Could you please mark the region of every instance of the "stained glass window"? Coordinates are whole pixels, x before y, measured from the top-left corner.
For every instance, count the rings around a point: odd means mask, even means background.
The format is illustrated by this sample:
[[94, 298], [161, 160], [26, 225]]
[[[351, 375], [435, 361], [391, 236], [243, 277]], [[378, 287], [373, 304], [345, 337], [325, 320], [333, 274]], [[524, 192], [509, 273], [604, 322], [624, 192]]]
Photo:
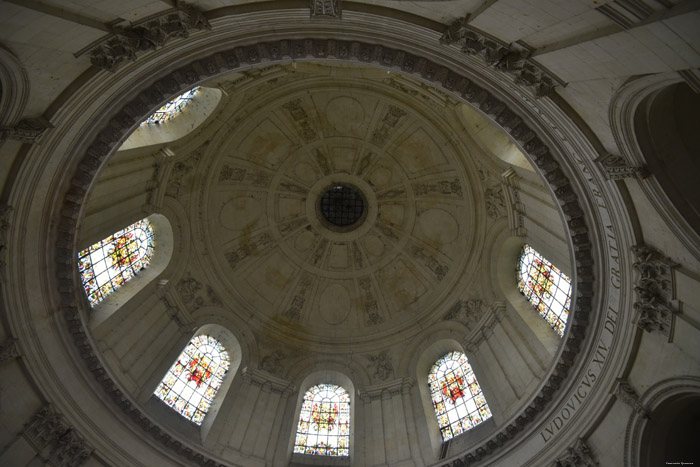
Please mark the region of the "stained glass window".
[[143, 219], [125, 228], [81, 251], [78, 255], [78, 265], [84, 287], [91, 305], [95, 305], [126, 282], [131, 279], [141, 270], [148, 266], [152, 258], [155, 243], [153, 229], [148, 219]]
[[443, 441], [446, 441], [472, 428], [492, 416], [477, 380], [466, 356], [460, 352], [450, 352], [438, 360], [433, 366], [429, 374], [428, 380], [432, 400]]
[[570, 309], [571, 295], [571, 280], [529, 245], [525, 245], [520, 256], [517, 273], [518, 285], [520, 291], [545, 320], [550, 324], [561, 337], [563, 336]]
[[329, 384], [320, 384], [311, 388], [305, 393], [301, 410], [294, 448], [294, 453], [334, 456], [349, 456], [350, 398], [346, 390], [340, 386]]
[[196, 87], [182, 94], [168, 102], [146, 119], [142, 124], [143, 125], [160, 124], [171, 119], [180, 113], [190, 101], [195, 96], [200, 87]]
[[230, 362], [228, 353], [219, 341], [209, 336], [199, 335], [192, 339], [169, 370], [154, 393], [172, 408], [181, 415], [200, 426], [229, 368]]

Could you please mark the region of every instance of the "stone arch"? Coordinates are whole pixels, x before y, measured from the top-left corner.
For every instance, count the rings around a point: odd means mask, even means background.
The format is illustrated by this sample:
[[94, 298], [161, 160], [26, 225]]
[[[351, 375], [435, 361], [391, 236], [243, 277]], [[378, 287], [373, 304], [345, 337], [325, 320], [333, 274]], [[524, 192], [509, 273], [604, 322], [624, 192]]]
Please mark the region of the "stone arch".
[[[174, 239], [173, 229], [167, 217], [161, 214], [153, 214], [147, 217], [153, 228], [156, 245], [153, 257], [148, 267], [128, 281], [117, 290], [89, 310], [90, 328], [95, 329], [113, 315], [126, 303], [155, 280], [168, 266], [173, 253]], [[86, 303], [87, 297], [82, 295], [82, 300]]]
[[698, 429], [697, 420], [700, 413], [700, 377], [680, 377], [661, 381], [651, 387], [639, 398], [627, 424], [624, 457], [626, 467], [638, 466], [649, 467], [667, 462], [671, 463], [685, 461], [692, 463], [700, 452], [696, 441]]
[[[358, 61], [374, 66], [387, 67], [431, 83], [457, 95], [494, 120], [524, 149], [546, 179], [562, 207], [569, 227], [576, 230], [571, 240], [577, 248], [576, 271], [581, 274], [575, 286], [579, 291], [573, 317], [580, 325], [568, 337], [582, 340], [592, 303], [593, 291], [591, 275], [592, 253], [584, 212], [578, 198], [576, 188], [572, 187], [566, 169], [559, 165], [560, 157], [553, 155], [545, 142], [556, 143], [545, 133], [538, 135], [544, 129], [529, 126], [520, 115], [525, 109], [512, 110], [507, 103], [487, 91], [470, 75], [462, 74], [414, 53], [381, 46], [381, 54], [373, 54], [376, 44], [318, 39], [284, 40], [244, 46], [197, 60], [156, 82], [128, 104], [106, 124], [88, 148], [73, 179], [57, 219], [61, 235], [57, 243], [56, 256], [61, 272], [70, 267], [72, 250], [72, 229], [81, 212], [83, 200], [99, 167], [113, 150], [125, 133], [167, 97], [175, 95], [184, 88], [229, 71], [258, 66], [267, 61], [289, 62], [295, 60], [333, 59]], [[519, 417], [520, 423], [507, 427], [511, 436], [521, 430], [534, 419], [531, 414], [540, 412], [550, 399], [549, 395], [561, 386], [560, 377], [566, 376], [571, 365], [570, 361], [557, 365], [557, 376], [549, 378], [541, 387], [542, 395], [522, 410], [529, 415]], [[73, 327], [81, 328], [80, 312], [72, 302], [73, 292], [70, 287], [63, 292], [64, 314]], [[76, 331], [75, 337], [79, 344], [83, 344], [83, 335]], [[169, 442], [166, 436], [160, 438], [162, 442]], [[482, 457], [483, 448], [479, 448], [478, 456]]]
[[494, 276], [494, 282], [498, 284], [500, 291], [506, 299], [508, 305], [513, 308], [551, 356], [555, 353], [560, 344], [561, 340], [552, 329], [538, 314], [518, 289], [516, 274], [517, 264], [522, 248], [526, 243], [525, 238], [511, 236], [503, 241], [498, 252], [494, 256], [496, 260], [496, 266], [493, 272]]
[[313, 386], [324, 383], [338, 385], [345, 389], [350, 397], [350, 417], [349, 450], [350, 454], [347, 459], [341, 458], [330, 458], [323, 456], [324, 465], [352, 465], [356, 446], [355, 428], [358, 423], [356, 415], [356, 390], [355, 385], [351, 377], [344, 372], [337, 369], [324, 369], [317, 370], [307, 375], [298, 385], [299, 390], [296, 399], [293, 420], [287, 453], [293, 465], [319, 465], [316, 459], [309, 459], [310, 455], [293, 454], [293, 447], [295, 442], [303, 398], [306, 392]]
[[700, 235], [700, 194], [695, 183], [700, 175], [700, 137], [697, 132], [696, 124], [700, 119], [700, 94], [696, 93], [684, 81], [663, 87], [649, 94], [638, 106], [634, 115], [634, 128], [648, 170], [656, 179], [682, 217], [696, 232]]
[[[488, 403], [488, 391], [496, 388], [483, 388], [484, 377], [479, 381], [479, 375], [485, 375], [480, 363], [470, 357], [470, 352], [464, 348], [461, 343], [447, 336], [437, 336], [435, 340], [424, 348], [418, 356], [415, 363], [416, 379], [421, 405], [426, 421], [427, 432], [433, 452], [438, 455], [442, 449], [443, 443], [436, 417], [428, 384], [428, 376], [433, 365], [446, 354], [454, 351], [462, 353], [467, 356]], [[465, 445], [474, 445], [489, 435], [495, 428], [493, 417], [498, 415], [493, 415], [490, 419], [485, 421], [464, 433], [450, 440], [450, 444]]]
[[[673, 183], [672, 175], [663, 165], [671, 161], [678, 161], [678, 170], [686, 170], [690, 173], [698, 173], [697, 156], [694, 165], [687, 144], [697, 145], [697, 141], [676, 123], [677, 111], [673, 109], [674, 94], [680, 90], [687, 95], [689, 89], [676, 73], [640, 77], [629, 82], [618, 89], [610, 104], [610, 121], [615, 142], [620, 151], [619, 164], [634, 170], [632, 176], [639, 178], [639, 186], [664, 221], [683, 244], [696, 258], [700, 258], [700, 218], [697, 212], [697, 202], [691, 207], [688, 202], [697, 194], [683, 182], [683, 187], [667, 186]], [[688, 101], [697, 102], [697, 94], [692, 93]], [[660, 120], [662, 124], [657, 129], [653, 125]], [[668, 154], [674, 150], [678, 154]], [[676, 168], [669, 167], [675, 173]], [[644, 177], [650, 172], [652, 176]]]
[[26, 106], [29, 94], [29, 79], [23, 66], [14, 54], [0, 45], [0, 127], [11, 127], [19, 121]]
[[[183, 333], [177, 341], [173, 343], [161, 359], [161, 363], [150, 380], [148, 386], [144, 389], [148, 390], [149, 397], [144, 406], [152, 416], [158, 420], [166, 423], [181, 433], [203, 443], [206, 439], [215, 421], [233, 381], [237, 374], [243, 359], [243, 350], [239, 340], [228, 328], [219, 324], [210, 323], [199, 326], [194, 332]], [[187, 421], [168, 407], [153, 393], [166, 373], [192, 338], [200, 335], [208, 335], [219, 341], [229, 354], [230, 360], [229, 369], [225, 376], [201, 425], [197, 426]]]

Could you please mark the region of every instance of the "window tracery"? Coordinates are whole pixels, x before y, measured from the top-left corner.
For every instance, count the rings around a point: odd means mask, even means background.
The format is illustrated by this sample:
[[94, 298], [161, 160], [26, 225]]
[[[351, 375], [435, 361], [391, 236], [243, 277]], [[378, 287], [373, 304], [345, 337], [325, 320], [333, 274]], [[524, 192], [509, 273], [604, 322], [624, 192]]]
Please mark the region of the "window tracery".
[[446, 441], [470, 429], [491, 417], [491, 413], [485, 398], [467, 358], [463, 353], [453, 351], [440, 358], [433, 366], [428, 377], [428, 381], [432, 400], [443, 441]]
[[135, 276], [140, 271], [150, 264], [153, 254], [155, 244], [153, 228], [148, 219], [142, 219], [79, 252], [78, 257], [78, 266], [86, 293], [90, 304], [94, 306]]
[[552, 328], [562, 337], [565, 330], [570, 308], [571, 296], [571, 280], [557, 268], [529, 245], [524, 245], [519, 260], [519, 266], [517, 270], [517, 277], [519, 290]]
[[142, 126], [156, 124], [160, 124], [171, 119], [183, 111], [184, 108], [190, 103], [191, 99], [195, 96], [199, 89], [199, 87], [195, 87], [176, 97], [168, 102], [155, 112], [152, 114], [141, 124]]
[[228, 353], [219, 341], [210, 336], [200, 334], [192, 339], [169, 370], [154, 393], [174, 410], [184, 417], [200, 426], [230, 366], [230, 358]]
[[294, 453], [334, 456], [349, 456], [350, 404], [350, 398], [348, 393], [343, 387], [331, 384], [319, 384], [309, 389], [304, 395], [294, 447]]

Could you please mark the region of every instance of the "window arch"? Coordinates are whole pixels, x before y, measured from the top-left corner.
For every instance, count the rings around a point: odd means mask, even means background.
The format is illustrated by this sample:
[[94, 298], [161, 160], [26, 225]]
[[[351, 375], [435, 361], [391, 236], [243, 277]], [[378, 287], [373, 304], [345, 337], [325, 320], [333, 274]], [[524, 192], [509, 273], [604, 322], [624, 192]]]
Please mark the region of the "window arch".
[[491, 417], [491, 412], [467, 358], [462, 352], [452, 351], [443, 356], [433, 365], [428, 377], [428, 381], [433, 405], [443, 441], [446, 441], [470, 429]]
[[569, 314], [571, 297], [571, 280], [529, 245], [524, 245], [520, 255], [517, 276], [519, 290], [552, 328], [562, 337], [565, 329]]
[[194, 96], [198, 93], [199, 87], [197, 86], [176, 97], [168, 102], [147, 118], [141, 125], [145, 126], [148, 125], [157, 125], [165, 122], [180, 114], [189, 103]]
[[154, 393], [174, 410], [187, 419], [201, 425], [217, 393], [230, 366], [230, 357], [223, 345], [213, 337], [204, 334], [193, 337], [178, 358], [168, 371]]
[[330, 384], [319, 384], [312, 387], [305, 393], [302, 404], [293, 453], [334, 456], [349, 456], [350, 418], [350, 397], [347, 391], [341, 386]]
[[153, 256], [155, 240], [152, 226], [148, 219], [143, 219], [115, 233], [79, 252], [78, 257], [78, 267], [81, 274], [82, 282], [90, 304], [94, 306], [135, 276], [140, 271], [149, 265]]

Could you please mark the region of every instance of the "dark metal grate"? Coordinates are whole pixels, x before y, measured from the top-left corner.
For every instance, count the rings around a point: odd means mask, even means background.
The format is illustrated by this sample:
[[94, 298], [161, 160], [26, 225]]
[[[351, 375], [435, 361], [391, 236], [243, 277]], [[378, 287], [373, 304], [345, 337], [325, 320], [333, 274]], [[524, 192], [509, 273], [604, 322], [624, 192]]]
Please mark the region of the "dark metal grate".
[[364, 203], [362, 197], [359, 192], [354, 189], [347, 186], [334, 186], [325, 192], [321, 199], [321, 212], [326, 220], [335, 225], [340, 226], [346, 226], [351, 225], [358, 221], [362, 216], [364, 208]]

